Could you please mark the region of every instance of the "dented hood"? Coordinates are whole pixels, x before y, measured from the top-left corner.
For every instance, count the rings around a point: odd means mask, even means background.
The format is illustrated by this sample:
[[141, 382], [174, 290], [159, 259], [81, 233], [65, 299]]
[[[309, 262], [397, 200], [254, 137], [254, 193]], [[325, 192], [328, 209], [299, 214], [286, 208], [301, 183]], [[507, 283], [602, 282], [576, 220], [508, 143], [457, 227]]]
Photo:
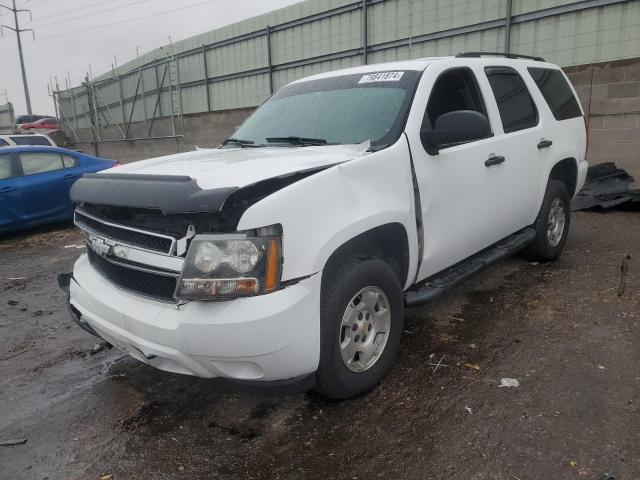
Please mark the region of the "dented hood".
[[344, 162], [364, 154], [369, 147], [368, 143], [360, 145], [352, 145], [296, 147], [234, 148], [216, 149], [204, 149], [136, 162], [102, 172], [102, 174], [135, 174], [173, 176], [190, 176], [201, 189], [212, 189], [230, 187], [240, 188], [264, 180], [302, 171], [312, 170]]
[[365, 154], [369, 147], [369, 142], [358, 145], [350, 145], [311, 147], [283, 147], [206, 149], [137, 162], [94, 174], [86, 174], [73, 185], [70, 194], [72, 200], [77, 204], [83, 203], [159, 209], [165, 213], [217, 211], [221, 210], [228, 197], [238, 191], [250, 191], [263, 182], [268, 183], [269, 187], [262, 190], [263, 195], [281, 188], [306, 176]]

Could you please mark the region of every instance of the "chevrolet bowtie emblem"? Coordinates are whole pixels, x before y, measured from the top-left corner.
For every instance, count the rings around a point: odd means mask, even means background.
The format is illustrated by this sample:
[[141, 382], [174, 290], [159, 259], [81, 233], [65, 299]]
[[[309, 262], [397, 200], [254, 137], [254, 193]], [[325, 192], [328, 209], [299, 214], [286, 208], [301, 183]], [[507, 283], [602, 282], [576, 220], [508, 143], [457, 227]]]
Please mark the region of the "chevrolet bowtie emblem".
[[97, 253], [102, 256], [108, 256], [113, 253], [113, 249], [115, 245], [109, 243], [105, 240], [101, 238], [92, 236], [89, 239], [89, 243], [92, 249]]

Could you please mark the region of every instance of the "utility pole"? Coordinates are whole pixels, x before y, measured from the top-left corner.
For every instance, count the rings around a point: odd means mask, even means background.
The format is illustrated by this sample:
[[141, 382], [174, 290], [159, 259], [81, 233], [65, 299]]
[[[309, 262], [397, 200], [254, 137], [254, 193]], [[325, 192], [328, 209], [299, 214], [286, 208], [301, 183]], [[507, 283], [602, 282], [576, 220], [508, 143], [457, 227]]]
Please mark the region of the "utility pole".
[[26, 73], [22, 48], [21, 33], [25, 31], [33, 31], [33, 29], [20, 29], [19, 24], [18, 13], [23, 12], [29, 12], [31, 17], [31, 11], [24, 9], [17, 9], [16, 4], [16, 0], [12, 0], [13, 8], [8, 7], [2, 4], [0, 6], [14, 13], [14, 28], [6, 25], [0, 25], [0, 29], [5, 28], [12, 30], [16, 33], [21, 69], [26, 105], [28, 114], [31, 115], [32, 111]]

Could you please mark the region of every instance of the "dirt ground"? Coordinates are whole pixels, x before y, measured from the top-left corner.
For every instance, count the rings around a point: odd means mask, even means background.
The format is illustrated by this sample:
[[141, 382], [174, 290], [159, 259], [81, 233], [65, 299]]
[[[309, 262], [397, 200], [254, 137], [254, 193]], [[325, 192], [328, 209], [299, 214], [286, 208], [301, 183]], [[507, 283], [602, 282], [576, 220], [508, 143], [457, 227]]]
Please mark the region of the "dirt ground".
[[[66, 225], [0, 238], [0, 441], [27, 439], [25, 444], [0, 447], [0, 479], [99, 479], [108, 473], [114, 479], [372, 479], [598, 479], [640, 480], [640, 214], [614, 213], [576, 213], [565, 255], [556, 263], [536, 266], [516, 257], [486, 272], [428, 306], [408, 310], [402, 348], [393, 369], [376, 390], [355, 400], [330, 403], [309, 392], [271, 398], [234, 390], [213, 381], [160, 372], [129, 358], [115, 349], [89, 354], [96, 340], [71, 322], [56, 283], [56, 274], [69, 271], [82, 243], [79, 233]], [[499, 388], [501, 377], [516, 378], [520, 387]], [[629, 265], [622, 295], [618, 295], [623, 260]]]

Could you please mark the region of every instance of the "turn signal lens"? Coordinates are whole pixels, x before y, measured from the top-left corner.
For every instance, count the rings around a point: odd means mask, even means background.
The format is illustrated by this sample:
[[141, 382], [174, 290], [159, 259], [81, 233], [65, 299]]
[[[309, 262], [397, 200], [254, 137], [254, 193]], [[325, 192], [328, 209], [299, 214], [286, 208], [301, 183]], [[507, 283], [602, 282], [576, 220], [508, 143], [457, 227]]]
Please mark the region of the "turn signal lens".
[[270, 292], [276, 289], [279, 276], [279, 262], [280, 257], [278, 249], [278, 243], [275, 239], [271, 239], [268, 244], [266, 264], [265, 285], [265, 292]]

